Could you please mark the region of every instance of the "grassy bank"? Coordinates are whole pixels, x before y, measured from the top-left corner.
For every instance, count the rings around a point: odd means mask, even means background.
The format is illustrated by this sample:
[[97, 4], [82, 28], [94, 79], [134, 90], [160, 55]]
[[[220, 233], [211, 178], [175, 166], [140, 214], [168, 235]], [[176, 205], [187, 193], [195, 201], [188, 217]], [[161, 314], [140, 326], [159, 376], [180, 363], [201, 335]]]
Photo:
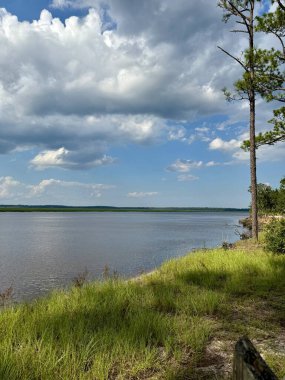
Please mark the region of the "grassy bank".
[[5, 308], [0, 313], [0, 378], [4, 380], [77, 379], [227, 379], [231, 371], [231, 357], [234, 341], [246, 333], [255, 343], [279, 377], [285, 376], [285, 350], [284, 346], [285, 330], [285, 256], [274, 256], [249, 243], [244, 243], [233, 250], [218, 249], [198, 252], [166, 263], [156, 272], [132, 281], [111, 280], [101, 283], [86, 284], [81, 288], [73, 288], [66, 292], [55, 292], [49, 297], [30, 304]]

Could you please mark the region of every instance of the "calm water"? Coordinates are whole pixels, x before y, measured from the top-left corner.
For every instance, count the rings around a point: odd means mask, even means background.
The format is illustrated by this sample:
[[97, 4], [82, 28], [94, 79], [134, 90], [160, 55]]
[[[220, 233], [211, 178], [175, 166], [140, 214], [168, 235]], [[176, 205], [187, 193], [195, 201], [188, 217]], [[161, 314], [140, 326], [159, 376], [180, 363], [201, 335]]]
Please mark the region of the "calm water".
[[169, 258], [183, 255], [196, 247], [213, 247], [219, 245], [224, 241], [232, 242], [238, 239], [235, 231], [238, 220], [246, 215], [245, 213], [230, 213], [225, 213], [0, 213], [0, 291], [12, 285], [15, 300], [28, 300], [44, 294], [57, 287], [64, 287], [70, 284], [75, 276], [87, 268], [89, 275], [89, 279], [101, 278], [104, 268], [107, 264], [112, 270], [117, 270], [121, 276], [134, 276], [143, 271], [149, 271]]

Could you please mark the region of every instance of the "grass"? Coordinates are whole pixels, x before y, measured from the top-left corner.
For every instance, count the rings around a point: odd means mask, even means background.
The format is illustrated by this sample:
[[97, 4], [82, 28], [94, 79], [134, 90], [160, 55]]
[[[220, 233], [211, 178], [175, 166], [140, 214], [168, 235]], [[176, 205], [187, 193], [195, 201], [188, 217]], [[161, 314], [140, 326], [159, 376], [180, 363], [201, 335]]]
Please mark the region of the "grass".
[[[223, 379], [230, 378], [233, 345], [240, 336], [246, 334], [253, 340], [277, 375], [281, 377], [285, 375], [285, 352], [282, 340], [285, 336], [285, 256], [276, 256], [265, 252], [259, 247], [251, 245], [249, 250], [245, 243], [232, 250], [219, 249], [195, 252], [179, 259], [168, 261], [155, 272], [131, 281], [116, 279], [86, 284], [82, 287], [74, 287], [67, 291], [56, 291], [48, 297], [32, 303], [3, 308], [0, 314], [0, 378], [4, 380], [86, 379], [90, 380], [117, 379]], [[211, 373], [213, 365], [215, 370]]]

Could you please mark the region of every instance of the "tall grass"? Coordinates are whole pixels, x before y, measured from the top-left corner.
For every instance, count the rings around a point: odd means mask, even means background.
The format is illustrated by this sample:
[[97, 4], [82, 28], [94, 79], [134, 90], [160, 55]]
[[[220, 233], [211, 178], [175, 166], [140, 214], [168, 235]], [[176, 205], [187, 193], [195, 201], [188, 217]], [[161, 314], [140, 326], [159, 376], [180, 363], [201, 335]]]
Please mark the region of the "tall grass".
[[[0, 313], [0, 379], [6, 380], [85, 379], [170, 379], [189, 378], [205, 354], [205, 348], [212, 337], [227, 333], [233, 340], [241, 334], [246, 333], [250, 335], [256, 334], [257, 326], [261, 329], [279, 332], [285, 309], [284, 301], [285, 281], [285, 257], [272, 255], [259, 250], [249, 253], [241, 249], [224, 251], [220, 249], [195, 253], [179, 259], [169, 261], [154, 273], [132, 281], [112, 280], [87, 284], [81, 287], [73, 287], [68, 291], [58, 291], [45, 298], [32, 303], [3, 309]], [[280, 374], [285, 372], [285, 366], [280, 365], [280, 360], [274, 357], [272, 361]], [[267, 318], [259, 309], [263, 307], [271, 307]], [[233, 312], [236, 319], [232, 320]]]

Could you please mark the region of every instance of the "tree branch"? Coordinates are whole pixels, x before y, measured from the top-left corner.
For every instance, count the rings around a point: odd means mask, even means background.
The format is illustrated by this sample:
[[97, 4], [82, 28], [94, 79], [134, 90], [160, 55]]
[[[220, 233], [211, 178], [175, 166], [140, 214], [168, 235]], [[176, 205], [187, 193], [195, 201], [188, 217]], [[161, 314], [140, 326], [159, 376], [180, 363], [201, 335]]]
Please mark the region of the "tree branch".
[[248, 32], [244, 30], [232, 30], [229, 32], [238, 33], [244, 33], [248, 34]]
[[246, 21], [250, 21], [250, 18], [244, 15], [242, 12], [246, 11], [247, 8], [245, 8], [241, 11], [236, 7], [232, 1], [228, 1], [228, 2], [232, 9], [233, 10], [246, 22]]
[[258, 143], [257, 146], [258, 147], [262, 145], [273, 145], [277, 142], [281, 141], [285, 141], [285, 136], [279, 136], [275, 138], [273, 138], [269, 141], [268, 142]]
[[242, 25], [246, 25], [246, 23], [242, 21], [237, 21], [235, 22]]
[[233, 59], [241, 65], [246, 72], [248, 72], [248, 68], [243, 64], [241, 60], [231, 54], [219, 46], [217, 47], [227, 55]]
[[[283, 52], [284, 57], [285, 55], [285, 48], [284, 43], [280, 35], [275, 31], [274, 30], [274, 29], [268, 27], [268, 31], [276, 36], [279, 40], [281, 44]], [[284, 9], [285, 11], [285, 8]]]
[[277, 0], [277, 2], [280, 8], [284, 11], [285, 11], [285, 7], [282, 3], [281, 0]]

